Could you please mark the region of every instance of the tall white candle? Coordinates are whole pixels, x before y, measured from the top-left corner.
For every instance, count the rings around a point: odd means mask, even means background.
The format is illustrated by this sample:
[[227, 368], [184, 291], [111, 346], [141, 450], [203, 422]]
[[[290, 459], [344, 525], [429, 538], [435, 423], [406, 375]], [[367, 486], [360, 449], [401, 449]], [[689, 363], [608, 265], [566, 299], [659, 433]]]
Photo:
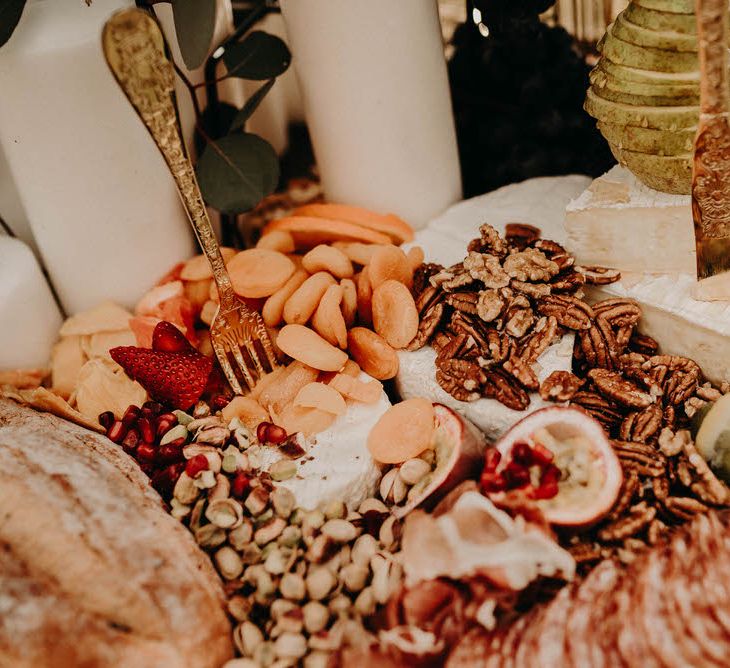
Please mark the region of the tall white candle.
[[135, 4], [129, 0], [96, 0], [89, 6], [82, 0], [30, 0], [10, 41], [0, 49], [0, 138], [35, 238], [65, 309], [71, 313], [91, 307], [108, 298], [130, 307], [172, 264], [193, 254], [195, 244], [172, 179], [151, 138], [112, 77], [102, 56], [100, 35], [103, 24], [113, 11]]
[[317, 163], [327, 199], [395, 213], [419, 227], [461, 197], [459, 162], [436, 0], [280, 0]]
[[61, 314], [35, 257], [29, 247], [20, 240], [5, 236], [0, 238], [0, 330], [0, 370], [46, 367], [49, 363], [51, 350], [62, 322]]

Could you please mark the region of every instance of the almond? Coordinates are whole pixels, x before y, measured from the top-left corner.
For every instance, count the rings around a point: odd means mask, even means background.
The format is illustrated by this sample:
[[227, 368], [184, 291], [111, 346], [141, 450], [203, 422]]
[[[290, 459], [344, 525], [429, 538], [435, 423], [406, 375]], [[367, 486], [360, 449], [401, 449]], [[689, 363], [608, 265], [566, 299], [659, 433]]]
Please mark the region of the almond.
[[417, 334], [419, 325], [419, 316], [413, 297], [409, 289], [401, 282], [391, 279], [386, 281], [374, 290], [372, 298], [372, 314], [375, 331], [385, 339], [393, 348], [400, 349], [405, 348]]
[[355, 327], [348, 332], [348, 349], [351, 356], [364, 372], [380, 380], [384, 380], [395, 377], [399, 368], [399, 360], [396, 352], [383, 338], [373, 331], [363, 327]]
[[286, 302], [283, 311], [284, 321], [290, 324], [305, 324], [314, 313], [324, 294], [330, 286], [336, 283], [335, 279], [327, 272], [319, 272], [306, 279], [302, 284], [291, 296]]
[[302, 265], [309, 273], [313, 274], [319, 271], [327, 271], [337, 278], [350, 278], [354, 273], [352, 263], [343, 252], [330, 245], [320, 244], [304, 255], [302, 259]]
[[307, 272], [302, 269], [298, 269], [292, 275], [284, 285], [267, 299], [262, 310], [262, 316], [265, 323], [268, 327], [274, 327], [280, 324], [283, 318], [283, 314], [285, 305], [288, 300], [305, 281], [309, 276]]
[[340, 306], [343, 296], [343, 288], [336, 284], [330, 286], [323, 296], [312, 318], [312, 327], [331, 344], [343, 349], [347, 347], [347, 327]]
[[279, 333], [277, 341], [279, 348], [287, 355], [313, 368], [325, 371], [338, 371], [344, 366], [348, 358], [347, 354], [332, 345], [314, 331], [302, 325], [296, 324], [291, 324], [283, 327]]

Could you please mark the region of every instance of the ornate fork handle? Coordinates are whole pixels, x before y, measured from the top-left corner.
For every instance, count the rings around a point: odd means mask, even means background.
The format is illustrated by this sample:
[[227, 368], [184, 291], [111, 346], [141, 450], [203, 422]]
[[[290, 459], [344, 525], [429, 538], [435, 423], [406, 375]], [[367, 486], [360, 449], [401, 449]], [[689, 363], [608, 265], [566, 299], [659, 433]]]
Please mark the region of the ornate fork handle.
[[117, 13], [106, 23], [102, 38], [103, 50], [110, 68], [122, 89], [153, 138], [171, 171], [200, 245], [210, 264], [220, 297], [221, 311], [239, 307], [222, 255], [196, 180], [192, 165], [187, 155], [179, 127], [175, 103], [174, 82], [175, 73], [172, 65], [166, 56], [164, 38], [156, 21], [147, 13], [138, 9], [129, 9]]

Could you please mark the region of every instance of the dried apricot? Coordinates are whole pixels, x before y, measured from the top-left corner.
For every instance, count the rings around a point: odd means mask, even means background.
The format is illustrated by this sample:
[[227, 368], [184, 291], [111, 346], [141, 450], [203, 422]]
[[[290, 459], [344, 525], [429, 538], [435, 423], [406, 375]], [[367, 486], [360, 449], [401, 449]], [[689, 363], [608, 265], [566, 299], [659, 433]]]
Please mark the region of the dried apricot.
[[376, 380], [372, 380], [365, 382], [344, 373], [339, 373], [330, 381], [329, 385], [345, 397], [362, 403], [371, 404], [376, 403], [381, 397], [383, 390], [382, 384]]
[[[187, 281], [197, 281], [212, 278], [212, 270], [206, 256], [201, 254], [196, 256], [185, 262], [179, 274], [179, 279]], [[236, 249], [228, 247], [221, 247], [220, 250], [224, 260], [227, 264], [238, 252]]]
[[374, 290], [383, 283], [388, 280], [395, 280], [400, 282], [409, 287], [412, 283], [412, 271], [405, 254], [401, 249], [394, 246], [387, 246], [377, 250], [373, 255], [371, 262], [367, 265], [371, 285]]
[[388, 280], [374, 290], [372, 301], [372, 314], [375, 331], [385, 339], [393, 348], [400, 349], [405, 348], [416, 335], [418, 330], [419, 320], [418, 312], [411, 292], [400, 282], [393, 280]]
[[309, 276], [306, 271], [299, 269], [294, 272], [284, 285], [267, 299], [262, 309], [262, 316], [265, 323], [268, 327], [275, 327], [282, 321], [284, 308], [287, 301]]
[[342, 221], [336, 221], [313, 217], [299, 216], [289, 216], [272, 221], [265, 228], [263, 233], [267, 234], [273, 230], [281, 230], [289, 232], [292, 236], [298, 248], [312, 248], [318, 244], [334, 242], [338, 240], [349, 241], [356, 241], [368, 243], [386, 244], [390, 243], [390, 239], [386, 234], [374, 231], [358, 225]]
[[319, 271], [327, 271], [337, 278], [350, 278], [354, 273], [353, 266], [349, 259], [343, 252], [332, 246], [324, 244], [320, 244], [304, 255], [302, 259], [302, 265], [309, 273], [313, 274]]
[[409, 264], [411, 271], [413, 272], [424, 262], [425, 258], [425, 254], [423, 250], [420, 246], [414, 246], [407, 252], [407, 260]]
[[372, 325], [372, 288], [369, 277], [368, 267], [366, 266], [355, 278], [357, 293], [357, 311], [359, 323], [368, 326]]
[[294, 240], [291, 234], [285, 231], [279, 230], [273, 230], [260, 238], [255, 247], [265, 249], [276, 251], [287, 254], [295, 252], [295, 245]]
[[235, 256], [228, 264], [228, 270], [236, 293], [243, 297], [255, 298], [268, 297], [285, 284], [295, 270], [294, 263], [285, 255], [276, 251], [255, 248], [242, 251]]
[[335, 389], [323, 383], [315, 382], [307, 385], [301, 389], [293, 401], [294, 405], [309, 408], [316, 408], [335, 415], [341, 415], [345, 413], [347, 408], [346, 403], [341, 394]]
[[259, 403], [273, 413], [280, 413], [285, 407], [291, 403], [301, 389], [305, 386], [317, 380], [318, 371], [299, 361], [294, 361], [286, 368], [284, 373], [279, 376], [276, 381], [269, 384], [261, 391], [257, 399]]
[[397, 464], [418, 456], [432, 444], [435, 427], [435, 413], [432, 403], [428, 399], [416, 397], [394, 405], [385, 412], [371, 430], [368, 437], [367, 446], [373, 459], [383, 464]]
[[277, 344], [282, 351], [294, 359], [314, 368], [325, 371], [338, 371], [343, 367], [348, 358], [346, 353], [332, 345], [310, 328], [297, 324], [291, 324], [283, 327], [279, 333], [277, 340]]
[[379, 249], [386, 246], [379, 244], [368, 244], [357, 242], [333, 242], [333, 246], [344, 253], [353, 263], [365, 266], [370, 262], [374, 253]]
[[332, 285], [336, 283], [335, 279], [327, 272], [318, 272], [305, 280], [286, 302], [283, 311], [284, 321], [290, 324], [305, 324], [314, 313], [326, 290]]
[[380, 380], [385, 380], [395, 377], [399, 368], [399, 361], [396, 351], [380, 336], [371, 330], [361, 327], [354, 327], [348, 333], [348, 351], [357, 364], [369, 375]]
[[288, 434], [301, 433], [307, 436], [319, 433], [330, 427], [337, 417], [334, 414], [314, 408], [307, 408], [291, 404], [285, 408], [279, 416], [275, 419], [275, 423], [285, 429]]

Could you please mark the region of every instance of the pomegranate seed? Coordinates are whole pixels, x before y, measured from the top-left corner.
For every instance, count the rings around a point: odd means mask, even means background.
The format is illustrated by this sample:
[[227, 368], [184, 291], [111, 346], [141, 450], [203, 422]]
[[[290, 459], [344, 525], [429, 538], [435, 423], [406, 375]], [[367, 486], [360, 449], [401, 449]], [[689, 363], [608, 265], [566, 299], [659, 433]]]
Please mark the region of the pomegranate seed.
[[141, 410], [138, 406], [134, 405], [130, 405], [126, 410], [122, 418], [123, 423], [128, 427], [134, 424], [138, 420], [141, 415]]
[[265, 433], [265, 441], [274, 445], [278, 445], [284, 442], [287, 438], [287, 432], [281, 427], [277, 425], [271, 424], [266, 428]]
[[136, 452], [136, 458], [143, 462], [147, 462], [151, 463], [155, 460], [156, 454], [156, 448], [149, 444], [143, 443], [138, 446]]
[[480, 480], [482, 491], [485, 493], [491, 493], [504, 491], [507, 487], [506, 481], [500, 473], [492, 472], [485, 472], [482, 475]]
[[534, 463], [541, 465], [546, 465], [551, 463], [554, 458], [554, 454], [551, 450], [539, 443], [537, 443], [533, 448], [532, 454]]
[[243, 497], [249, 489], [251, 480], [248, 474], [242, 471], [238, 472], [231, 485], [231, 495], [237, 498], [243, 498]]
[[149, 418], [143, 417], [138, 420], [137, 427], [140, 433], [142, 440], [146, 443], [151, 444], [155, 442], [155, 430]]
[[156, 461], [167, 464], [185, 460], [182, 452], [182, 448], [185, 443], [185, 438], [180, 438], [161, 446], [157, 450]]
[[489, 448], [485, 453], [485, 461], [484, 470], [490, 472], [496, 471], [496, 469], [501, 459], [501, 453], [495, 448]]
[[108, 431], [112, 424], [114, 423], [115, 419], [114, 413], [111, 411], [107, 411], [102, 413], [98, 416], [98, 420], [100, 424], [104, 429]]
[[163, 408], [161, 404], [157, 402], [153, 401], [146, 401], [142, 406], [141, 413], [143, 417], [153, 420], [162, 412]]
[[108, 438], [116, 443], [120, 443], [126, 435], [127, 431], [127, 426], [120, 420], [116, 420], [109, 428], [107, 434]]
[[562, 476], [562, 472], [557, 466], [553, 464], [549, 464], [543, 469], [540, 480], [540, 484], [551, 483], [558, 483]]
[[198, 454], [188, 460], [184, 469], [189, 477], [194, 478], [199, 472], [209, 469], [209, 464], [207, 458], [202, 454]]
[[151, 479], [151, 483], [154, 489], [163, 497], [167, 497], [171, 494], [175, 484], [185, 467], [184, 463], [170, 465], [165, 468], [154, 473]]
[[529, 496], [534, 499], [538, 500], [543, 499], [549, 499], [555, 497], [559, 491], [558, 484], [554, 482], [551, 483], [541, 484], [530, 492]]
[[528, 468], [514, 461], [510, 461], [506, 466], [502, 473], [509, 489], [511, 489], [523, 487], [530, 483], [530, 473]]
[[131, 428], [127, 433], [123, 440], [122, 440], [121, 444], [125, 451], [129, 453], [134, 451], [137, 447], [139, 443], [140, 437], [139, 433], [135, 428]]
[[272, 423], [263, 421], [257, 426], [256, 433], [257, 439], [259, 443], [266, 443], [266, 433], [269, 426], [273, 426]]
[[138, 462], [140, 469], [149, 477], [154, 473], [155, 469], [153, 465], [149, 462]]
[[158, 437], [162, 436], [173, 427], [177, 425], [177, 419], [175, 415], [166, 413], [160, 416], [157, 420], [157, 427], [156, 432]]
[[210, 404], [211, 407], [214, 411], [221, 410], [227, 406], [230, 402], [230, 399], [222, 395], [219, 395], [211, 399]]
[[533, 463], [533, 459], [532, 450], [528, 444], [524, 442], [519, 442], [514, 444], [511, 450], [511, 457], [513, 461], [522, 466], [527, 467], [531, 466]]

